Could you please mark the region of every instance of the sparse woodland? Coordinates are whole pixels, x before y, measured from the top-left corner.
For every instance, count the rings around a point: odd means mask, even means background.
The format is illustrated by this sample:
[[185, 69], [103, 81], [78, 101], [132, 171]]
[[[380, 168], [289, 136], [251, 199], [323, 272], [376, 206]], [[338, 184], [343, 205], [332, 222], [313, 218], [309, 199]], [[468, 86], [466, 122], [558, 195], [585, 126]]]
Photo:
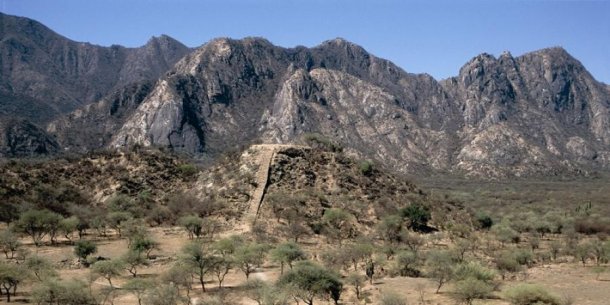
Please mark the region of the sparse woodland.
[[[243, 161], [237, 153], [226, 156], [216, 167], [203, 171], [182, 159], [155, 152], [106, 153], [87, 158], [55, 160], [43, 163], [4, 163], [0, 189], [0, 248], [4, 254], [0, 263], [0, 291], [3, 302], [25, 302], [41, 304], [245, 304], [271, 305], [292, 304], [468, 304], [561, 305], [578, 304], [579, 296], [537, 282], [536, 272], [556, 270], [580, 274], [596, 287], [607, 287], [610, 252], [610, 222], [604, 203], [583, 201], [559, 206], [547, 206], [534, 202], [508, 212], [498, 202], [485, 206], [459, 199], [458, 192], [436, 189], [429, 195], [400, 177], [392, 176], [370, 161], [357, 162], [319, 140], [311, 149], [288, 149], [278, 152], [269, 170], [269, 184], [257, 218], [245, 218], [249, 194], [257, 186], [253, 176], [258, 167]], [[496, 199], [510, 201], [515, 199], [507, 196]]]

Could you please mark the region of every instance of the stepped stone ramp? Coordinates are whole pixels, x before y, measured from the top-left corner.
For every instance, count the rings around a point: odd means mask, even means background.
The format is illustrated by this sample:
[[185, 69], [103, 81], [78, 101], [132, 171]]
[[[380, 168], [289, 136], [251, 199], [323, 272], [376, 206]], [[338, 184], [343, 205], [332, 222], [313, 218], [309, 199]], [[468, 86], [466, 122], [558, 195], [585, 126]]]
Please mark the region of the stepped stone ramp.
[[250, 198], [248, 211], [245, 216], [245, 219], [252, 220], [252, 224], [255, 223], [262, 204], [267, 186], [269, 182], [269, 171], [276, 152], [286, 148], [305, 147], [303, 146], [280, 144], [260, 144], [258, 145], [253, 145], [250, 149], [255, 152], [256, 156], [255, 158], [256, 162], [259, 166], [256, 176], [257, 187]]

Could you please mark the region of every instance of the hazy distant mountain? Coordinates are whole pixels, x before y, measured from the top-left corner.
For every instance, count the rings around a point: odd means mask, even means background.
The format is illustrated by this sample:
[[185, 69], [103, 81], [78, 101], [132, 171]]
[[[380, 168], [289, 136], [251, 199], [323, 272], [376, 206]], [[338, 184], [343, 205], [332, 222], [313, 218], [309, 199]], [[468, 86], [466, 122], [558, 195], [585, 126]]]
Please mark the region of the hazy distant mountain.
[[105, 95], [130, 83], [158, 78], [178, 60], [190, 51], [186, 46], [167, 36], [154, 37], [145, 45], [139, 48], [126, 48], [119, 46], [104, 47], [72, 41], [57, 34], [43, 25], [30, 19], [11, 16], [0, 13], [0, 120], [7, 118], [21, 118], [37, 124], [42, 124], [89, 103], [97, 101]]
[[[495, 176], [540, 174], [549, 175], [582, 174], [610, 167], [610, 88], [595, 80], [578, 61], [561, 48], [549, 48], [516, 57], [506, 53], [497, 58], [487, 54], [476, 56], [460, 69], [459, 75], [439, 82], [428, 75], [407, 73], [389, 61], [375, 57], [359, 46], [341, 39], [327, 41], [315, 47], [280, 48], [261, 38], [235, 39], [216, 39], [185, 55], [161, 77], [153, 81], [130, 80], [130, 85], [118, 78], [112, 87], [118, 90], [53, 122], [47, 127], [63, 150], [80, 151], [103, 147], [127, 147], [134, 144], [162, 146], [202, 156], [215, 156], [232, 148], [255, 142], [287, 143], [299, 141], [304, 133], [320, 133], [344, 145], [347, 152], [362, 158], [369, 158], [402, 172], [454, 172], [491, 177]], [[125, 60], [123, 71], [137, 71], [153, 64], [137, 56]]]

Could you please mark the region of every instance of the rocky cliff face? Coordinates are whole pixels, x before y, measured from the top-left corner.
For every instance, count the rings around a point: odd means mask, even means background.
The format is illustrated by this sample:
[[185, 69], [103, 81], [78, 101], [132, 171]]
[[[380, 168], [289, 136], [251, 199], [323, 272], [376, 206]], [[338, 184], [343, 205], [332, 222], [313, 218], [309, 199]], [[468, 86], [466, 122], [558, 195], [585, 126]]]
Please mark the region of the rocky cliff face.
[[139, 48], [127, 48], [119, 46], [104, 47], [72, 41], [55, 33], [43, 25], [30, 19], [11, 16], [0, 13], [0, 81], [0, 121], [16, 118], [27, 119], [29, 123], [41, 126], [48, 122], [80, 107], [99, 100], [106, 95], [131, 83], [157, 79], [177, 61], [190, 51], [187, 47], [167, 36], [154, 37], [145, 45]]
[[547, 174], [558, 174], [563, 171], [579, 172], [585, 169], [608, 168], [608, 144], [610, 97], [602, 84], [595, 81], [582, 65], [561, 48], [550, 48], [526, 54], [514, 59], [508, 52], [497, 58], [484, 54], [476, 57], [461, 69], [459, 76], [443, 81], [443, 85], [460, 106], [464, 123], [461, 135], [462, 146], [458, 151], [455, 164], [456, 168], [485, 175], [526, 174], [533, 172], [543, 172]]
[[304, 133], [321, 133], [345, 145], [349, 152], [362, 158], [371, 158], [403, 172], [418, 171], [445, 171], [487, 176], [546, 174], [550, 175], [579, 174], [609, 166], [608, 126], [610, 103], [607, 87], [595, 81], [582, 65], [561, 48], [544, 49], [515, 58], [508, 52], [497, 58], [488, 54], [479, 55], [462, 67], [458, 76], [438, 82], [429, 76], [409, 74], [387, 61], [374, 57], [358, 46], [340, 39], [331, 40], [313, 48], [281, 49], [262, 39], [249, 38], [244, 40], [217, 39], [205, 45], [180, 61], [167, 77], [159, 81], [151, 93], [115, 135], [110, 144], [114, 148], [135, 143], [166, 146], [195, 153], [214, 154], [240, 144], [258, 141], [277, 143], [297, 142]]
[[[280, 48], [261, 38], [215, 39], [191, 52], [168, 36], [154, 38], [143, 47], [135, 49], [116, 47], [105, 48], [68, 41], [33, 21], [1, 15], [0, 57], [3, 77], [0, 83], [0, 114], [24, 113], [39, 123], [45, 123], [68, 110], [93, 100], [100, 100], [52, 121], [47, 128], [63, 150], [84, 151], [100, 147], [160, 146], [201, 156], [215, 157], [228, 150], [255, 142], [296, 143], [307, 133], [320, 133], [345, 146], [347, 152], [357, 157], [373, 159], [399, 171], [413, 173], [436, 171], [491, 177], [500, 176], [585, 174], [610, 168], [610, 88], [593, 78], [580, 63], [561, 48], [548, 48], [514, 58], [509, 52], [497, 57], [487, 54], [477, 55], [461, 68], [457, 76], [439, 82], [428, 75], [407, 73], [389, 61], [375, 57], [361, 47], [342, 39], [329, 40], [315, 47]], [[31, 109], [13, 101], [27, 101]]]

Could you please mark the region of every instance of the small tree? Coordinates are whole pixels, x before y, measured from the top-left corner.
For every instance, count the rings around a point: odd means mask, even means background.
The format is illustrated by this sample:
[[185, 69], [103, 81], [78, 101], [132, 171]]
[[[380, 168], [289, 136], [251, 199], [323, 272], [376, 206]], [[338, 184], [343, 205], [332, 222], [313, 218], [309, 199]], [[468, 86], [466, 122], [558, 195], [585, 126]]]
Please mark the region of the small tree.
[[59, 230], [68, 241], [71, 242], [73, 241], [73, 233], [78, 230], [77, 229], [80, 222], [80, 220], [76, 217], [74, 216], [70, 216], [72, 217], [65, 218], [60, 221], [59, 226]]
[[562, 244], [561, 242], [557, 240], [552, 240], [549, 245], [550, 251], [551, 256], [553, 260], [557, 260], [557, 257], [560, 252], [562, 248]]
[[545, 234], [551, 233], [552, 231], [552, 224], [544, 220], [537, 220], [534, 225], [534, 229], [540, 236], [540, 238], [544, 238]]
[[30, 236], [36, 246], [40, 245], [43, 238], [51, 232], [53, 242], [55, 233], [58, 229], [61, 216], [47, 210], [29, 210], [21, 214], [16, 227], [20, 231]]
[[354, 272], [358, 270], [358, 265], [361, 263], [365, 264], [372, 259], [373, 254], [374, 250], [372, 242], [367, 241], [360, 241], [349, 245], [342, 251], [342, 255], [344, 259], [349, 260], [354, 268]]
[[349, 213], [341, 209], [335, 208], [326, 210], [322, 218], [322, 223], [324, 226], [324, 232], [329, 238], [337, 241], [340, 248], [344, 240], [354, 235], [354, 223], [353, 216]]
[[133, 277], [137, 277], [137, 269], [141, 266], [145, 266], [149, 264], [146, 258], [142, 256], [142, 254], [136, 251], [129, 249], [121, 258], [121, 259], [126, 269]]
[[306, 261], [298, 263], [294, 268], [280, 277], [278, 285], [282, 287], [294, 287], [293, 291], [294, 297], [302, 300], [309, 305], [313, 305], [315, 297], [328, 297], [333, 300], [336, 305], [340, 297], [343, 285], [336, 274], [320, 266]]
[[389, 216], [383, 217], [377, 227], [377, 231], [380, 237], [384, 240], [391, 243], [398, 243], [401, 239], [401, 234], [403, 227], [403, 220], [400, 216], [396, 215], [391, 215]]
[[5, 255], [7, 259], [13, 259], [17, 251], [21, 246], [21, 244], [15, 233], [8, 229], [0, 231], [0, 248]]
[[234, 266], [234, 259], [230, 256], [213, 256], [211, 264], [212, 264], [211, 270], [214, 274], [218, 280], [219, 288], [222, 288], [222, 284], [226, 276], [229, 272]]
[[248, 280], [250, 274], [255, 271], [256, 267], [261, 265], [264, 261], [266, 254], [267, 249], [265, 245], [260, 244], [256, 243], [248, 243], [250, 244], [245, 244], [236, 249], [235, 256], [235, 262], [241, 271], [243, 271]]
[[415, 267], [419, 260], [417, 256], [414, 252], [408, 251], [401, 251], [396, 254], [395, 264], [396, 262], [396, 267], [400, 276], [407, 276], [416, 277], [420, 275], [419, 270], [415, 269]]
[[506, 274], [519, 272], [521, 270], [521, 266], [517, 260], [514, 254], [510, 252], [502, 252], [494, 259], [494, 263], [501, 276], [502, 280], [506, 279]]
[[187, 232], [188, 236], [191, 241], [195, 236], [198, 240], [201, 237], [203, 228], [203, 219], [199, 217], [194, 215], [189, 215], [191, 216], [187, 216], [181, 217], [178, 221], [180, 225], [184, 227]]
[[240, 247], [244, 242], [240, 236], [234, 235], [229, 237], [220, 239], [213, 243], [212, 248], [215, 253], [221, 256], [225, 257], [233, 255], [238, 247]]
[[366, 279], [363, 275], [354, 272], [349, 274], [348, 275], [345, 280], [347, 284], [348, 284], [354, 287], [355, 294], [357, 299], [360, 299], [361, 295], [361, 290], [365, 283]]
[[595, 260], [596, 266], [600, 266], [600, 264], [605, 263], [608, 261], [608, 256], [610, 256], [610, 253], [607, 252], [609, 247], [601, 240], [597, 239], [593, 241], [590, 243], [591, 253]]
[[150, 280], [146, 279], [137, 278], [133, 278], [126, 282], [121, 288], [129, 292], [136, 296], [138, 301], [138, 305], [142, 305], [142, 300], [147, 290], [155, 286]]
[[532, 251], [527, 249], [520, 249], [512, 252], [517, 262], [521, 265], [529, 267], [533, 264], [533, 259], [534, 255]]
[[418, 233], [410, 232], [407, 230], [403, 230], [401, 233], [401, 241], [405, 244], [406, 244], [409, 249], [416, 254], [418, 254], [420, 248], [424, 246], [425, 242], [425, 241]]
[[519, 243], [520, 237], [519, 233], [507, 225], [505, 224], [499, 224], [492, 227], [492, 231], [496, 236], [497, 240], [501, 243], [502, 246], [507, 243], [511, 242], [515, 243]]
[[261, 280], [254, 279], [256, 280], [249, 280], [247, 283], [248, 292], [246, 293], [247, 297], [255, 301], [259, 305], [289, 305], [288, 299], [289, 298], [285, 291], [283, 291], [280, 289]]
[[26, 280], [28, 276], [28, 272], [24, 269], [17, 265], [0, 262], [0, 292], [5, 295], [7, 302], [11, 302], [11, 295], [15, 295], [18, 287], [22, 282]]
[[284, 265], [287, 264], [292, 270], [292, 265], [294, 261], [301, 260], [305, 259], [305, 253], [299, 248], [297, 244], [291, 242], [287, 242], [279, 245], [275, 248], [271, 250], [270, 254], [271, 260], [275, 262], [280, 263], [280, 270], [282, 275], [284, 270]]
[[118, 233], [119, 237], [122, 237], [122, 230], [125, 222], [126, 222], [132, 218], [132, 215], [128, 212], [123, 212], [120, 211], [116, 212], [111, 212], [106, 215], [106, 221], [108, 225], [112, 228]]
[[401, 210], [401, 215], [406, 218], [410, 221], [408, 226], [409, 228], [417, 231], [424, 230], [427, 226], [428, 221], [431, 219], [431, 214], [429, 208], [420, 204], [412, 204], [405, 208]]
[[56, 277], [57, 273], [54, 267], [48, 259], [35, 255], [26, 258], [24, 265], [29, 271], [33, 273], [33, 274], [37, 280], [42, 281], [46, 279]]
[[93, 217], [90, 222], [90, 226], [96, 230], [99, 236], [103, 236], [103, 237], [107, 236], [108, 230], [108, 226], [107, 219], [101, 215], [96, 215], [98, 216]]
[[469, 305], [471, 305], [474, 300], [488, 297], [493, 290], [493, 281], [495, 277], [495, 273], [494, 271], [483, 266], [477, 262], [469, 262], [460, 264], [456, 267], [453, 274], [453, 278], [456, 282], [453, 296], [459, 301], [463, 302]]
[[590, 243], [586, 242], [578, 244], [574, 250], [574, 254], [575, 258], [576, 258], [582, 262], [583, 266], [585, 266], [587, 261], [592, 255], [592, 250], [591, 252], [592, 247]]
[[180, 262], [174, 263], [172, 267], [161, 275], [161, 282], [168, 283], [173, 283], [177, 289], [183, 288], [186, 292], [186, 296], [190, 305], [190, 294], [193, 289], [193, 272], [189, 266], [179, 261]]
[[64, 218], [60, 215], [56, 213], [50, 212], [44, 221], [45, 221], [49, 236], [52, 245], [56, 243], [56, 239], [61, 229], [61, 222]]
[[86, 284], [78, 280], [60, 281], [55, 279], [53, 280], [47, 280], [34, 287], [32, 291], [32, 299], [36, 304], [43, 305], [53, 305], [57, 304], [68, 305], [94, 305], [99, 303], [91, 296]]
[[86, 240], [80, 240], [75, 243], [74, 250], [75, 255], [78, 257], [80, 262], [86, 264], [88, 256], [97, 252], [97, 246], [93, 242]]
[[203, 291], [206, 292], [205, 285], [205, 275], [210, 272], [213, 266], [214, 261], [214, 257], [204, 249], [204, 246], [201, 242], [195, 241], [184, 246], [182, 250], [181, 262], [190, 268], [197, 277], [201, 286]]
[[148, 305], [175, 305], [185, 303], [185, 299], [182, 295], [181, 297], [178, 287], [174, 285], [176, 284], [171, 283], [165, 284], [158, 285], [153, 289], [148, 289], [144, 299]]
[[475, 278], [468, 277], [468, 278], [456, 282], [453, 296], [457, 301], [462, 302], [466, 304], [471, 305], [475, 299], [481, 299], [486, 298], [490, 296], [493, 290], [493, 286], [485, 281], [479, 280]]
[[125, 268], [124, 262], [120, 260], [108, 260], [104, 261], [98, 261], [93, 264], [91, 270], [93, 275], [101, 276], [107, 280], [111, 288], [115, 288], [112, 283], [112, 278], [120, 276], [122, 272]]
[[437, 285], [436, 293], [440, 293], [439, 292], [442, 286], [450, 280], [453, 275], [453, 268], [454, 264], [453, 259], [451, 255], [448, 251], [438, 250], [434, 250], [429, 253], [428, 257], [426, 262], [428, 271], [428, 276], [432, 278], [436, 281]]
[[150, 260], [150, 255], [153, 250], [158, 249], [159, 243], [151, 237], [147, 236], [139, 236], [131, 242], [129, 246], [130, 250], [136, 252], [140, 255], [145, 254], [146, 258]]

